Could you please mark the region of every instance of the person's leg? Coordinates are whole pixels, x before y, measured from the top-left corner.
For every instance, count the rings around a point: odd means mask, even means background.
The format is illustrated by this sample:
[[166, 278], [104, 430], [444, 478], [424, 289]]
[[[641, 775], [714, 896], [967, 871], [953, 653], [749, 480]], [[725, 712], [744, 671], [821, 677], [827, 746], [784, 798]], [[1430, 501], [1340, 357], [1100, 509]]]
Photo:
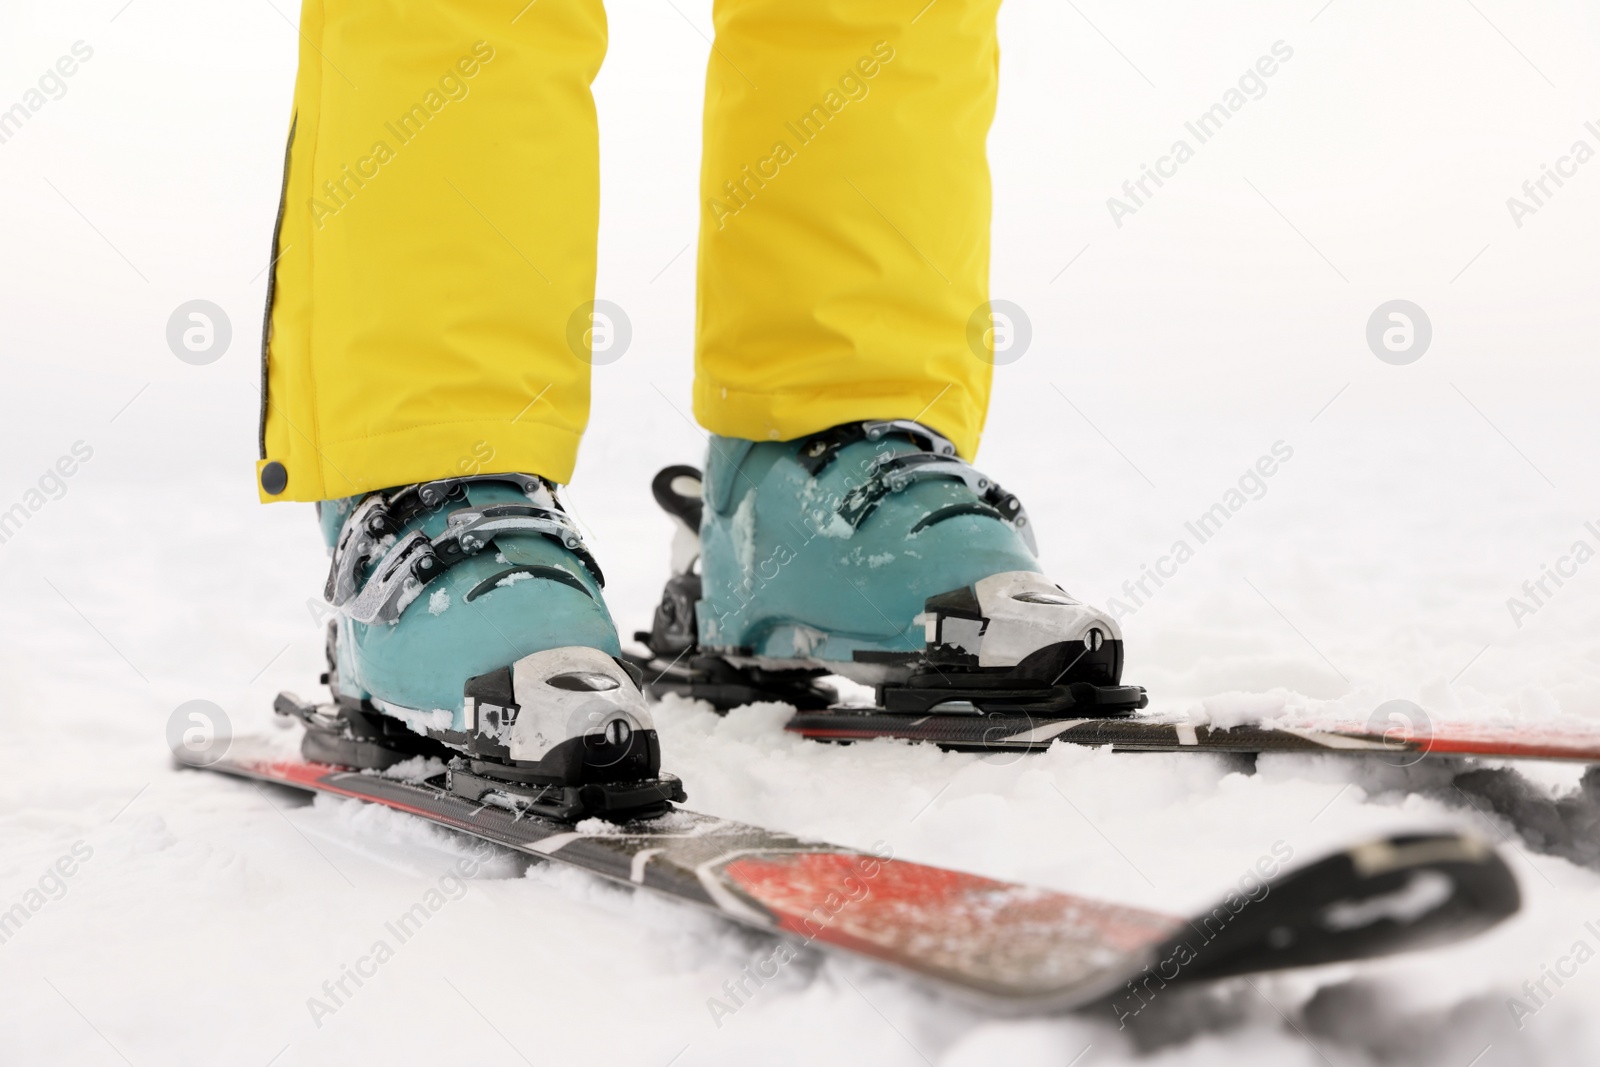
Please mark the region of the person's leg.
[[617, 631], [601, 595], [602, 574], [551, 483], [569, 480], [588, 409], [588, 327], [596, 270], [599, 151], [591, 86], [606, 46], [601, 0], [516, 5], [486, 0], [435, 0], [416, 4], [307, 0], [265, 354], [267, 392], [259, 480], [263, 499], [318, 500], [333, 561], [324, 591], [337, 612], [329, 643], [331, 704], [282, 701], [307, 723], [301, 751], [313, 760], [380, 769], [419, 755], [451, 760], [450, 789], [477, 801], [489, 790], [516, 796], [519, 807], [564, 817], [617, 808], [659, 810], [682, 791], [659, 774], [659, 751], [638, 684], [621, 663]]
[[857, 0], [717, 0], [705, 111], [695, 412], [702, 425], [720, 435], [757, 440], [789, 440], [858, 418], [916, 418], [942, 432], [969, 459], [976, 450], [987, 406], [991, 369], [968, 344], [969, 322], [988, 298], [990, 191], [985, 145], [997, 94], [996, 0], [953, 0], [862, 3]]
[[1029, 518], [1018, 499], [964, 461], [976, 452], [989, 396], [992, 336], [987, 304], [990, 198], [985, 141], [997, 98], [996, 0], [878, 3], [849, 1], [718, 0], [706, 108], [695, 413], [712, 432], [699, 501], [667, 500], [680, 516], [700, 515], [698, 572], [683, 568], [670, 580], [649, 639], [655, 673], [708, 700], [739, 701], [760, 693], [805, 704], [820, 700], [808, 672], [826, 671], [874, 685], [883, 704], [898, 712], [1006, 710], [1055, 715], [1132, 709], [1143, 692], [1119, 685], [1122, 641], [1114, 620], [1066, 593], [1042, 574]]
[[306, 0], [302, 14], [300, 60], [264, 342], [260, 477], [263, 500], [319, 500], [465, 473], [520, 471], [567, 482], [589, 412], [587, 336], [568, 326], [594, 291], [598, 212], [598, 135], [590, 87], [606, 48], [606, 23], [600, 0], [572, 0], [526, 7], [485, 0], [447, 0], [402, 6], [347, 0]]

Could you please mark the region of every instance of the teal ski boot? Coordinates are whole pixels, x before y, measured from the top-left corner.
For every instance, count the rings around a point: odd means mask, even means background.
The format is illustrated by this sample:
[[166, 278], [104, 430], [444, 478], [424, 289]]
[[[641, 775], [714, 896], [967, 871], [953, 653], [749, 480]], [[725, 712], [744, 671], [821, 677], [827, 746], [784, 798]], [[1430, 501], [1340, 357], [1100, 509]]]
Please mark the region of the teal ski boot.
[[378, 771], [418, 756], [447, 763], [450, 789], [472, 800], [562, 818], [635, 815], [664, 810], [684, 795], [678, 779], [660, 773], [659, 743], [636, 674], [622, 660], [616, 630], [600, 593], [604, 578], [550, 484], [534, 476], [499, 474], [447, 479], [321, 504], [318, 511], [333, 561], [323, 595], [337, 613], [329, 625], [327, 682], [333, 701], [319, 706], [282, 693], [276, 709], [306, 723], [302, 752], [310, 760]]
[[650, 632], [636, 635], [651, 651], [643, 663], [653, 692], [678, 692], [727, 708], [757, 700], [784, 701], [804, 710], [828, 707], [837, 695], [821, 678], [832, 673], [875, 688], [879, 709], [894, 713], [999, 714], [1063, 718], [1128, 714], [1146, 703], [1143, 689], [1120, 684], [1123, 655], [1121, 631], [1111, 617], [1071, 596], [1041, 572], [1029, 519], [1019, 499], [957, 457], [953, 443], [918, 423], [902, 420], [845, 424], [793, 442], [764, 442], [712, 437], [704, 474], [690, 466], [666, 468], [652, 484], [656, 500], [680, 524], [670, 578]]

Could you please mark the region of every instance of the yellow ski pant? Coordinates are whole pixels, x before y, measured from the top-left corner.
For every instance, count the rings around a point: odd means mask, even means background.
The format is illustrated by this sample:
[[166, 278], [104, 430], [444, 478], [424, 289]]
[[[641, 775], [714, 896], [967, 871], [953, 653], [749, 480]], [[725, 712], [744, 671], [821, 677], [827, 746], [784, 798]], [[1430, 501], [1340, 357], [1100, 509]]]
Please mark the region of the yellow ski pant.
[[[599, 202], [598, 134], [591, 88], [607, 45], [601, 0], [303, 0], [299, 64], [263, 346], [261, 499], [319, 500], [464, 473], [520, 471], [568, 482], [588, 415]], [[996, 100], [996, 0], [716, 0], [706, 94], [701, 179], [694, 413], [704, 427], [723, 436], [785, 440], [863, 418], [917, 418], [975, 453], [990, 392], [987, 298], [991, 191], [984, 147]]]

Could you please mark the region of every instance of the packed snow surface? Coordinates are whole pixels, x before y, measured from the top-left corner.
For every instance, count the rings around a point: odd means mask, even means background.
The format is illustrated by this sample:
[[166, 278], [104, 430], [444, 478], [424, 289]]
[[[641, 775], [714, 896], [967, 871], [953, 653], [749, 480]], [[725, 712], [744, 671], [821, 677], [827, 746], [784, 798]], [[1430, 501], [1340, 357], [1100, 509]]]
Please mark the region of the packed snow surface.
[[[1272, 854], [1304, 861], [1375, 834], [1447, 826], [1481, 834], [1512, 863], [1526, 900], [1521, 914], [1476, 940], [1359, 965], [1233, 980], [1155, 1002], [1124, 1031], [1104, 1012], [1019, 1021], [988, 1017], [859, 963], [786, 947], [680, 905], [486, 847], [387, 810], [172, 769], [165, 736], [179, 707], [208, 700], [240, 731], [271, 731], [278, 690], [320, 695], [326, 560], [310, 506], [257, 504], [258, 329], [297, 51], [294, 5], [75, 1], [0, 8], [0, 114], [83, 40], [94, 52], [0, 146], [3, 389], [0, 395], [0, 1062], [20, 1064], [802, 1064], [1225, 1067], [1582, 1064], [1600, 1060], [1600, 828], [1573, 766], [1510, 763], [1507, 777], [1430, 757], [1410, 767], [1332, 757], [1131, 756], [1078, 748], [986, 758], [885, 742], [834, 748], [785, 735], [783, 707], [748, 707], [724, 718], [677, 699], [656, 708], [666, 767], [683, 778], [694, 810], [1008, 880], [1179, 914], [1208, 905]], [[1001, 103], [991, 142], [995, 194], [994, 295], [1025, 310], [1031, 343], [999, 364], [979, 467], [1025, 500], [1051, 580], [1120, 616], [1130, 681], [1149, 687], [1153, 711], [1216, 724], [1325, 715], [1365, 722], [1389, 701], [1411, 701], [1433, 718], [1540, 731], [1591, 729], [1600, 710], [1600, 434], [1596, 433], [1600, 145], [1600, 18], [1593, 5], [1051, 3], [1009, 0], [1002, 15]], [[633, 346], [595, 374], [594, 416], [567, 502], [607, 574], [606, 597], [624, 634], [647, 624], [667, 568], [671, 523], [650, 504], [649, 479], [665, 463], [699, 462], [705, 443], [689, 416], [701, 89], [711, 5], [612, 2], [610, 55], [596, 85], [605, 166], [599, 295], [627, 309]], [[211, 300], [232, 320], [232, 346], [209, 366], [176, 360], [164, 332], [176, 307]], [[1432, 346], [1409, 366], [1379, 360], [1367, 339], [1373, 311], [1402, 298], [1430, 316]], [[869, 185], [862, 189], [938, 272], [943, 266], [921, 220]], [[709, 1005], [758, 962], [779, 974], [724, 1015]], [[897, 49], [961, 5], [911, 0]], [[1230, 117], [1201, 143], [1186, 127], [1220, 103]], [[1484, 781], [1514, 791], [1513, 817], [1490, 814]]]

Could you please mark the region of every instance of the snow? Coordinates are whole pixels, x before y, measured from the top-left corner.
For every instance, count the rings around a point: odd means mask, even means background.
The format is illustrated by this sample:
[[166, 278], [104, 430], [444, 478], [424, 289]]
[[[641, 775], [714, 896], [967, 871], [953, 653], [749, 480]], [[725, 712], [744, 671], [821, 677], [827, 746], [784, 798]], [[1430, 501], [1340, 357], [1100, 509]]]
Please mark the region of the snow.
[[734, 512], [730, 533], [735, 555], [744, 581], [748, 584], [752, 581], [755, 573], [755, 512], [756, 492], [753, 488], [745, 492]]
[[433, 709], [429, 710], [411, 709], [396, 705], [380, 702], [382, 707], [391, 715], [405, 723], [408, 728], [419, 734], [425, 734], [430, 730], [443, 731], [453, 729], [455, 713], [448, 709]]
[[435, 757], [416, 756], [392, 765], [377, 773], [384, 777], [407, 782], [419, 782], [444, 773], [447, 769], [442, 760]]
[[[723, 720], [683, 700], [656, 709], [667, 767], [685, 779], [693, 809], [1001, 878], [1175, 912], [1205, 906], [1278, 848], [1300, 862], [1364, 837], [1414, 828], [1466, 827], [1495, 843], [1518, 873], [1523, 913], [1476, 940], [1363, 964], [1230, 981], [1157, 1001], [1123, 1032], [1103, 1013], [1024, 1021], [991, 1018], [859, 964], [803, 950], [731, 1015], [713, 1020], [707, 1002], [778, 946], [697, 911], [488, 849], [394, 812], [173, 770], [163, 735], [173, 709], [194, 698], [216, 702], [238, 732], [272, 731], [275, 692], [314, 692], [327, 616], [314, 608], [328, 566], [310, 506], [256, 504], [257, 337], [298, 36], [267, 4], [10, 5], [0, 12], [1, 108], [81, 39], [95, 54], [0, 150], [7, 233], [0, 250], [6, 388], [0, 391], [0, 516], [24, 508], [0, 544], [0, 842], [0, 914], [27, 912], [0, 944], [0, 1058], [15, 1063], [524, 1063], [989, 1065], [1499, 1065], [1592, 1062], [1600, 1048], [1600, 843], [1573, 793], [1581, 767], [1507, 763], [1528, 783], [1515, 820], [1479, 813], [1440, 758], [1410, 766], [1310, 757], [1131, 756], [1074, 748], [987, 758], [886, 743], [827, 748], [782, 733], [783, 708], [749, 707]], [[1223, 722], [1335, 710], [1360, 722], [1391, 699], [1416, 702], [1433, 717], [1552, 730], [1600, 714], [1600, 604], [1595, 567], [1545, 579], [1600, 520], [1595, 421], [1600, 172], [1582, 167], [1517, 226], [1505, 204], [1598, 120], [1600, 21], [1592, 6], [1203, 5], [1012, 3], [1004, 8], [1001, 109], [991, 141], [996, 194], [993, 293], [1027, 309], [1033, 346], [995, 371], [996, 393], [978, 466], [1026, 501], [1051, 578], [1092, 603], [1127, 602], [1128, 679], [1150, 687], [1155, 711]], [[600, 292], [632, 317], [633, 349], [595, 372], [595, 413], [567, 502], [608, 574], [606, 594], [624, 632], [647, 624], [667, 568], [671, 522], [649, 503], [648, 480], [664, 462], [698, 462], [705, 441], [688, 420], [698, 139], [710, 4], [612, 2], [610, 54], [598, 84], [605, 182]], [[1280, 38], [1295, 58], [1118, 228], [1105, 206]], [[207, 367], [175, 360], [163, 332], [173, 308], [198, 297], [223, 306], [235, 330], [229, 352]], [[1432, 317], [1432, 349], [1408, 367], [1379, 362], [1364, 337], [1374, 307], [1403, 296]], [[1203, 543], [1186, 530], [1282, 440], [1294, 454]], [[375, 972], [315, 1019], [308, 1003], [360, 966]], [[387, 927], [420, 905], [429, 917], [402, 943]], [[1162, 565], [1182, 538], [1193, 556]]]
[[396, 608], [396, 617], [388, 623], [393, 626], [397, 623], [399, 615], [405, 611], [408, 606], [420, 596], [424, 588], [420, 582], [413, 577], [407, 576], [403, 582], [400, 593], [395, 602]]
[[835, 510], [825, 513], [814, 513], [814, 528], [822, 535], [834, 539], [847, 540], [853, 537], [855, 528]]

